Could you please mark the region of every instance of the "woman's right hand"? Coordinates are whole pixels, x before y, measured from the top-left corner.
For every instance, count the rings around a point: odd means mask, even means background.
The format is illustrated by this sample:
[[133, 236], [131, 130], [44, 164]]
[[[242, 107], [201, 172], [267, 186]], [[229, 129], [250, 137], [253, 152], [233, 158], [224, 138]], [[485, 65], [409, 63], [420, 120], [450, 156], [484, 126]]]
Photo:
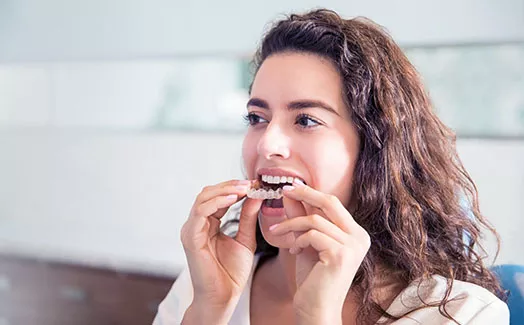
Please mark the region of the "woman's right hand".
[[245, 180], [232, 180], [212, 186], [205, 187], [197, 197], [191, 210], [189, 218], [184, 224], [181, 230], [181, 240], [185, 251], [194, 292], [193, 302], [190, 308], [197, 309], [201, 312], [205, 311], [209, 314], [224, 314], [215, 316], [228, 318], [232, 313], [252, 271], [256, 242], [255, 238], [257, 218], [262, 201], [247, 198], [242, 207], [237, 235], [233, 238], [220, 232], [220, 221], [229, 207], [243, 198], [251, 187], [252, 182]]

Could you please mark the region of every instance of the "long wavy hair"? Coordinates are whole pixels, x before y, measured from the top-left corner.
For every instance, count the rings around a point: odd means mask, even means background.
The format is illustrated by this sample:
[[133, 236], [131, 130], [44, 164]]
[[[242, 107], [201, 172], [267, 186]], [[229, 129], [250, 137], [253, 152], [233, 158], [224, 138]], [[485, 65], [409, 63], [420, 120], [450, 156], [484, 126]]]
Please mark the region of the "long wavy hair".
[[[494, 275], [483, 263], [486, 252], [479, 243], [482, 227], [494, 234], [499, 245], [499, 237], [479, 211], [477, 189], [458, 157], [455, 146], [456, 135], [441, 122], [434, 112], [417, 71], [388, 33], [380, 26], [365, 18], [343, 19], [335, 12], [325, 9], [317, 9], [304, 14], [292, 14], [275, 23], [263, 37], [253, 61], [255, 76], [265, 59], [272, 55], [291, 52], [314, 54], [327, 59], [335, 65], [343, 80], [343, 98], [360, 138], [360, 152], [354, 173], [352, 200], [356, 203], [351, 215], [371, 236], [371, 247], [357, 273], [352, 286], [363, 302], [358, 313], [360, 325], [374, 315], [385, 316], [393, 321], [404, 315], [390, 315], [372, 298], [381, 266], [392, 272], [396, 278], [407, 284], [418, 279], [426, 279], [433, 275], [440, 275], [448, 279], [446, 295], [440, 302], [428, 306], [438, 306], [441, 314], [450, 319], [455, 320], [446, 310], [454, 279], [473, 283], [483, 287], [505, 301], [506, 296]], [[257, 252], [265, 259], [278, 255], [278, 248], [267, 244], [257, 224]]]

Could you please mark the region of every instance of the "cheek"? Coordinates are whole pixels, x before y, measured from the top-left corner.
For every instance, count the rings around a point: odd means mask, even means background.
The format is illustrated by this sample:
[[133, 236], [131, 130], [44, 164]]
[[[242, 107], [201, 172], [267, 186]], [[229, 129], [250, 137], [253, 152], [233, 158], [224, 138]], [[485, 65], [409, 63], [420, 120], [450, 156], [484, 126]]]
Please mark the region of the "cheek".
[[271, 245], [275, 247], [284, 248], [291, 248], [295, 241], [295, 233], [290, 233], [283, 235], [278, 236], [274, 235], [269, 231], [269, 227], [279, 222], [283, 221], [282, 219], [276, 218], [276, 222], [267, 218], [263, 218], [259, 217], [259, 221], [261, 232], [265, 240]]
[[314, 161], [312, 169], [318, 190], [335, 195], [343, 202], [348, 200], [353, 178], [353, 173], [357, 157], [343, 142], [330, 141], [330, 146], [318, 146], [315, 151]]

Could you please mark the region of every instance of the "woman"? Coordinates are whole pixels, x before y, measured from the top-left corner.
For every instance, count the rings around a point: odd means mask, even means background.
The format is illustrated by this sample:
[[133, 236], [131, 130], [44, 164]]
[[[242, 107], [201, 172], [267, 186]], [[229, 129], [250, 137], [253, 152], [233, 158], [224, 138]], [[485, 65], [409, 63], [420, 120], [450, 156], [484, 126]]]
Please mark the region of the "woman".
[[[417, 73], [400, 49], [380, 27], [365, 19], [344, 20], [331, 10], [317, 10], [301, 15], [292, 15], [274, 25], [264, 37], [255, 58], [256, 74], [251, 86], [246, 118], [249, 124], [243, 147], [243, 161], [248, 180], [234, 180], [207, 187], [198, 195], [181, 233], [188, 264], [159, 308], [154, 324], [368, 324], [383, 323], [406, 324], [509, 324], [509, 316], [502, 290], [491, 272], [483, 265], [478, 246], [481, 225], [493, 231], [479, 212], [475, 186], [459, 160], [454, 145], [454, 135], [434, 114]], [[220, 230], [220, 220], [231, 205], [243, 199], [236, 236], [227, 236]], [[462, 197], [469, 198], [474, 219], [460, 206]]]

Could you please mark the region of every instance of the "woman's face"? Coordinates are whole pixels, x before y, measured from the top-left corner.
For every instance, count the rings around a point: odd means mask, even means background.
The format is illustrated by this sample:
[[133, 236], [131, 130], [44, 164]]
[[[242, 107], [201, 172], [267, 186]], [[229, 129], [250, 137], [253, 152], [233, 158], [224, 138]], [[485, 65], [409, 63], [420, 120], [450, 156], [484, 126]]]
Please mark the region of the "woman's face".
[[[247, 107], [250, 125], [243, 143], [243, 160], [248, 179], [261, 179], [261, 174], [269, 175], [298, 177], [311, 187], [319, 191], [337, 196], [344, 206], [349, 205], [354, 168], [358, 157], [359, 143], [357, 131], [351, 120], [342, 98], [342, 80], [334, 65], [327, 60], [315, 55], [300, 53], [283, 53], [268, 57], [261, 66], [253, 82], [251, 95]], [[270, 234], [269, 227], [287, 218], [284, 209], [271, 209], [263, 207], [259, 215], [259, 221], [263, 236], [270, 245], [287, 249], [293, 241], [292, 235], [278, 236]]]

